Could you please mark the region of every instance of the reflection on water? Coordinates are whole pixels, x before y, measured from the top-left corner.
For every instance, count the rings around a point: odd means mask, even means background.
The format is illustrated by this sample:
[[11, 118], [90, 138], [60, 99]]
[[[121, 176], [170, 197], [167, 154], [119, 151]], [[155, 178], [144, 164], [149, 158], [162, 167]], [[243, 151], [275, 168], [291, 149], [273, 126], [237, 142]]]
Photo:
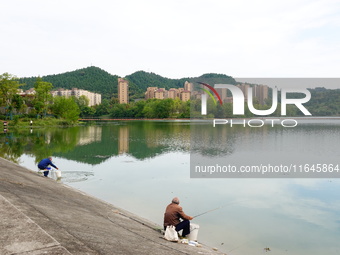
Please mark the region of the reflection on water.
[[120, 128], [119, 131], [118, 145], [119, 149], [118, 148], [119, 154], [129, 153], [129, 128], [126, 126], [124, 126]]
[[[259, 155], [270, 152], [273, 157], [280, 157], [286, 150], [302, 157], [317, 153], [322, 156], [326, 155], [340, 158], [340, 152], [333, 144], [339, 144], [340, 132], [339, 125], [302, 125], [298, 128], [287, 130], [278, 127], [274, 128], [265, 127], [261, 129], [240, 128], [230, 129], [217, 128], [207, 132], [207, 125], [198, 123], [190, 125], [186, 122], [148, 122], [136, 121], [108, 123], [102, 125], [78, 127], [63, 129], [38, 130], [1, 134], [0, 156], [8, 158], [34, 170], [39, 159], [53, 154], [55, 163], [62, 171], [62, 182], [135, 213], [161, 225], [165, 208], [174, 196], [179, 196], [185, 212], [190, 215], [197, 215], [215, 208], [220, 208], [197, 218], [193, 222], [200, 224], [198, 239], [225, 252], [229, 255], [254, 255], [269, 252], [266, 248], [270, 249], [270, 254], [316, 255], [323, 254], [331, 255], [340, 254], [340, 246], [338, 240], [340, 233], [340, 216], [339, 179], [194, 179], [190, 179], [190, 147], [203, 158], [226, 157], [243, 157], [248, 154]], [[190, 138], [195, 131], [195, 142], [190, 145]], [[217, 138], [220, 144], [211, 142]], [[291, 142], [297, 141], [293, 147]], [[290, 159], [283, 157], [289, 163]]]
[[99, 164], [111, 157], [127, 154], [137, 159], [142, 160], [153, 157], [171, 151], [188, 151], [190, 142], [190, 123], [148, 122], [135, 121], [137, 122], [119, 123], [114, 123], [97, 126], [87, 126], [75, 127], [64, 129], [57, 128], [44, 130], [22, 130], [17, 132], [3, 133], [0, 136], [0, 140], [3, 144], [0, 148], [0, 156], [14, 162], [18, 162], [18, 158], [24, 153], [35, 157], [37, 162], [42, 158], [52, 155], [94, 165]]

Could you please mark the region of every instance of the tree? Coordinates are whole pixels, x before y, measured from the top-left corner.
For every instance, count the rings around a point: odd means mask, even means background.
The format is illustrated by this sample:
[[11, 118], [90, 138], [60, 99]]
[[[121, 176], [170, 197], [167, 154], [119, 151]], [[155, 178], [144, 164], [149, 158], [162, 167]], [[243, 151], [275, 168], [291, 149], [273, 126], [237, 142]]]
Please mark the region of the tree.
[[20, 112], [25, 106], [23, 98], [18, 94], [15, 94], [12, 99], [12, 104], [14, 108], [15, 108], [17, 113], [21, 113]]
[[116, 104], [116, 106], [115, 104], [111, 110], [110, 116], [114, 118], [121, 118], [128, 117], [126, 113], [126, 111], [127, 107], [126, 109], [127, 104]]
[[46, 115], [46, 114], [48, 107], [48, 102], [52, 100], [52, 96], [50, 92], [53, 86], [52, 83], [46, 82], [45, 82], [39, 77], [38, 76], [34, 85], [35, 93], [34, 103], [34, 107], [37, 113], [38, 114], [42, 114]]
[[95, 108], [87, 106], [85, 106], [81, 111], [81, 115], [84, 116], [94, 116], [96, 112]]
[[179, 114], [181, 112], [182, 106], [182, 101], [178, 98], [177, 98], [173, 100], [173, 106], [171, 110], [171, 116], [175, 116]]
[[136, 115], [134, 117], [138, 118], [142, 118], [144, 117], [143, 110], [146, 104], [146, 101], [142, 100], [140, 102], [139, 100], [136, 104]]
[[191, 104], [190, 99], [189, 101], [183, 102], [181, 102], [182, 104], [181, 108], [179, 112], [180, 114], [177, 116], [180, 118], [190, 118], [190, 108]]
[[81, 109], [89, 105], [89, 101], [91, 101], [84, 95], [81, 96], [77, 98], [75, 97], [74, 99], [75, 101], [79, 107]]
[[80, 110], [78, 106], [73, 97], [71, 97], [67, 98], [62, 96], [58, 96], [54, 98], [54, 102], [51, 108], [53, 113], [59, 118], [63, 118], [70, 121], [75, 121], [79, 120]]
[[[80, 110], [80, 115], [83, 117], [87, 115], [92, 115], [96, 112], [95, 111], [94, 109], [92, 112], [91, 107], [88, 106], [90, 100], [85, 96], [83, 95], [79, 97], [74, 97], [74, 100], [77, 104]], [[92, 114], [89, 114], [90, 113]]]
[[12, 112], [13, 106], [12, 104], [13, 96], [18, 93], [18, 91], [19, 87], [23, 85], [19, 83], [16, 77], [8, 73], [3, 73], [5, 74], [0, 75], [0, 94], [1, 102], [0, 102], [2, 106], [5, 106], [6, 112], [10, 114], [11, 120], [12, 118]]
[[156, 107], [153, 109], [153, 111], [155, 115], [154, 117], [157, 118], [169, 118], [171, 113], [171, 111], [173, 107], [173, 100], [171, 99], [163, 99], [165, 100], [160, 100], [156, 101], [157, 103], [152, 106]]
[[94, 106], [95, 110], [95, 115], [98, 116], [105, 115], [109, 113], [111, 107], [110, 102], [108, 99], [104, 99], [100, 105], [98, 105]]
[[154, 110], [157, 107], [153, 105], [157, 104], [156, 103], [157, 99], [149, 99], [146, 104], [143, 108], [143, 109], [142, 113], [144, 117], [149, 118], [154, 118], [155, 115]]

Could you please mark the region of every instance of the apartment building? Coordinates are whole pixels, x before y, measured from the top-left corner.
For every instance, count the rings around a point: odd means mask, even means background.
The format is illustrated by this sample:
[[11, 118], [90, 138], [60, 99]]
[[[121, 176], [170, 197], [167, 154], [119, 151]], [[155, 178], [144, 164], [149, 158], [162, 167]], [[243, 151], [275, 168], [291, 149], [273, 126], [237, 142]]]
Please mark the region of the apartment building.
[[145, 93], [145, 100], [154, 98], [157, 99], [164, 99], [169, 98], [174, 99], [178, 98], [183, 101], [187, 101], [190, 100], [191, 94], [191, 92], [182, 88], [177, 89], [173, 88], [167, 90], [164, 88], [152, 87], [148, 87], [146, 92]]
[[263, 105], [265, 104], [266, 99], [268, 99], [268, 95], [269, 87], [266, 85], [256, 85], [253, 90], [255, 92], [253, 96], [254, 97], [258, 99], [260, 104]]
[[181, 92], [180, 95], [180, 100], [182, 101], [186, 101], [190, 100], [191, 92], [187, 90], [185, 90]]
[[122, 78], [118, 78], [118, 99], [120, 104], [124, 104], [122, 103], [128, 104], [129, 102], [129, 94], [128, 96], [129, 88], [129, 83], [126, 79]]
[[54, 96], [63, 96], [67, 97], [74, 96], [77, 98], [81, 97], [79, 96], [84, 96], [88, 98], [89, 100], [89, 105], [87, 106], [92, 106], [101, 104], [101, 94], [95, 93], [86, 90], [74, 88], [70, 89], [72, 90], [64, 89], [61, 88], [56, 90], [51, 91], [51, 94]]
[[157, 89], [154, 94], [154, 98], [159, 99], [164, 99], [168, 97], [166, 97], [167, 95], [166, 90], [164, 89]]
[[150, 99], [155, 98], [155, 93], [158, 89], [158, 87], [148, 87], [146, 92], [145, 93], [145, 100], [146, 100]]
[[191, 83], [187, 81], [184, 83], [184, 90], [188, 91], [192, 93], [193, 91], [193, 87], [194, 89], [193, 84], [194, 83]]
[[177, 89], [173, 88], [171, 88], [168, 92], [168, 98], [174, 99], [179, 98], [179, 91]]

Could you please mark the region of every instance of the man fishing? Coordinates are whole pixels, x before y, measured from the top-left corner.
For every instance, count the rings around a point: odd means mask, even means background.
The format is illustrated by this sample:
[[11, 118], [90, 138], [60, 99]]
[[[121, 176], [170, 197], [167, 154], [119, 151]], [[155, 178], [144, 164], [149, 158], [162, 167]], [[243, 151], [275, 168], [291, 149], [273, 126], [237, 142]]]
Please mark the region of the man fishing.
[[194, 219], [192, 218], [194, 217], [189, 216], [184, 213], [182, 207], [178, 205], [180, 204], [179, 199], [180, 198], [177, 197], [173, 198], [171, 204], [169, 204], [166, 208], [166, 210], [164, 216], [164, 230], [165, 230], [167, 226], [175, 226], [175, 228], [177, 232], [183, 229], [182, 233], [182, 237], [184, 237], [189, 234], [190, 234], [190, 220]]
[[44, 176], [47, 177], [49, 173], [50, 167], [47, 167], [50, 165], [58, 170], [58, 166], [57, 168], [52, 162], [52, 158], [51, 156], [49, 157], [44, 159], [39, 162], [38, 167], [39, 169], [44, 171]]

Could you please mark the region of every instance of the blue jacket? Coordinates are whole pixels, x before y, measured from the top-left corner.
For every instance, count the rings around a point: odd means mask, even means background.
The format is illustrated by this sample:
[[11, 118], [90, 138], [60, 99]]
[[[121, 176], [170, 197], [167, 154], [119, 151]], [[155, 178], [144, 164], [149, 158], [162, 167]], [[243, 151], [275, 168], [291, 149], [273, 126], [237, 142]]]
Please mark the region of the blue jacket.
[[45, 169], [50, 165], [54, 167], [55, 168], [57, 168], [52, 162], [49, 158], [44, 158], [46, 159], [41, 160], [38, 165], [38, 168], [41, 169]]

